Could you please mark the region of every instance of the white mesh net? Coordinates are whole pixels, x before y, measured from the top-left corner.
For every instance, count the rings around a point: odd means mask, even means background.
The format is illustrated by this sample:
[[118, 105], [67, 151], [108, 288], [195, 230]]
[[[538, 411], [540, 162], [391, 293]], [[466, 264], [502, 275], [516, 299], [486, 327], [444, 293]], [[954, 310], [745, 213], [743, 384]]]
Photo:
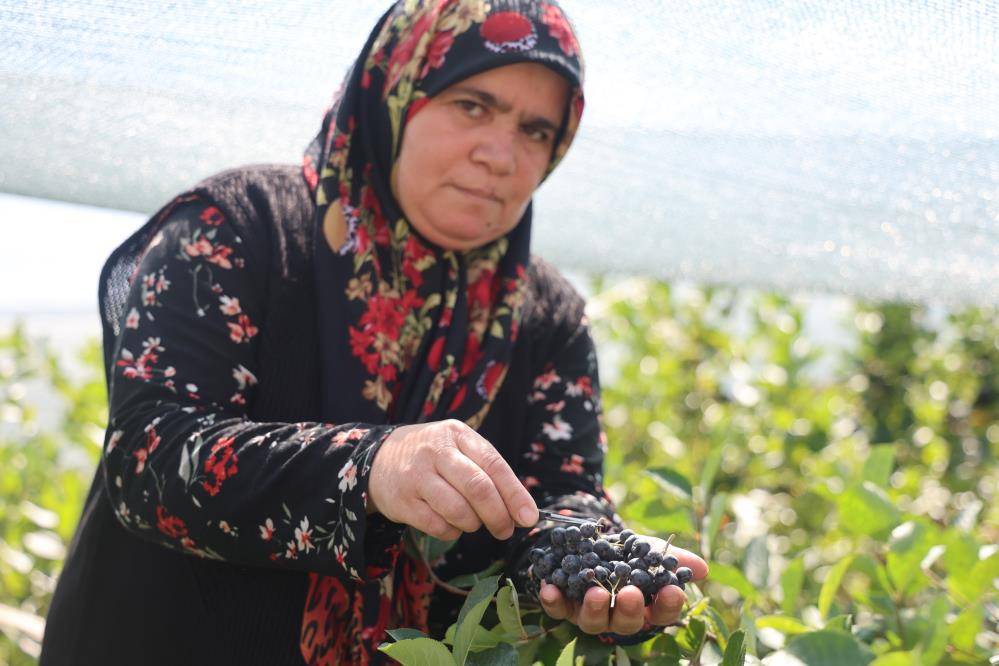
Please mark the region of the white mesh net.
[[[536, 250], [575, 270], [609, 270], [792, 290], [815, 289], [877, 298], [989, 304], [999, 302], [999, 7], [992, 3], [884, 0], [730, 2], [566, 0], [562, 4], [576, 23], [586, 55], [588, 107], [579, 137], [565, 163], [537, 195]], [[56, 2], [0, 0], [0, 191], [150, 212], [175, 192], [220, 169], [251, 162], [297, 162], [346, 69], [386, 2], [221, 1], [147, 2], [64, 0]]]

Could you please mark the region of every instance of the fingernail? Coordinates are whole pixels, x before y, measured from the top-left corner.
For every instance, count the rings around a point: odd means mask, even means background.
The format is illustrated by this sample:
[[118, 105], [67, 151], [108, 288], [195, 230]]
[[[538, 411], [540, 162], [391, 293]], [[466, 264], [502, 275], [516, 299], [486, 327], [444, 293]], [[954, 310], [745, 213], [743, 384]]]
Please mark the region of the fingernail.
[[537, 522], [535, 513], [529, 506], [524, 506], [519, 512], [519, 516], [520, 522], [523, 526], [528, 527], [533, 526]]

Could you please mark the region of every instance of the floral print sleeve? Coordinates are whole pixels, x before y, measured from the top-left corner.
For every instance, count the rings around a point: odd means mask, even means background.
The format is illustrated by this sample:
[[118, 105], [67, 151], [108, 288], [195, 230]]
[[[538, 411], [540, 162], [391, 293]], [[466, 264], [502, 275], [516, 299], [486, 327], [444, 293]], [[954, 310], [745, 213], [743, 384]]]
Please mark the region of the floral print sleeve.
[[398, 553], [403, 527], [381, 519], [368, 520], [365, 513], [367, 480], [374, 453], [392, 428], [362, 424], [268, 423], [250, 421], [246, 413], [258, 382], [255, 354], [262, 319], [260, 274], [264, 271], [243, 254], [242, 241], [215, 206], [197, 201], [181, 204], [160, 227], [149, 244], [133, 278], [124, 324], [116, 344], [110, 395], [110, 420], [103, 457], [109, 495], [120, 523], [135, 534], [189, 554], [243, 564], [278, 566], [362, 580], [388, 570]]

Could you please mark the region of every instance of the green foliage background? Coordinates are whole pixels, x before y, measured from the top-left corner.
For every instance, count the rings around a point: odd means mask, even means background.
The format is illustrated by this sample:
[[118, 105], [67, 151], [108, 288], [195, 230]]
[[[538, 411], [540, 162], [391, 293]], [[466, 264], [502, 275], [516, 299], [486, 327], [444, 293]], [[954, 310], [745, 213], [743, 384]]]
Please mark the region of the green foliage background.
[[[677, 535], [673, 542], [704, 554], [711, 564], [710, 580], [689, 590], [690, 603], [681, 625], [644, 645], [616, 649], [545, 618], [495, 577], [478, 578], [460, 619], [443, 642], [398, 629], [385, 649], [405, 663], [607, 663], [876, 665], [985, 664], [999, 649], [999, 505], [999, 313], [994, 307], [945, 312], [907, 304], [852, 304], [847, 327], [852, 337], [844, 349], [821, 348], [803, 334], [808, 301], [732, 288], [677, 288], [659, 281], [629, 280], [596, 283], [589, 310], [601, 353], [608, 436], [607, 483], [626, 521], [644, 534]], [[38, 650], [24, 617], [43, 616], [97, 458], [106, 414], [99, 350], [93, 341], [82, 350], [83, 364], [71, 378], [47, 345], [14, 328], [0, 338], [0, 664], [31, 664]], [[39, 418], [34, 396], [46, 391], [58, 396], [65, 412], [51, 423]]]

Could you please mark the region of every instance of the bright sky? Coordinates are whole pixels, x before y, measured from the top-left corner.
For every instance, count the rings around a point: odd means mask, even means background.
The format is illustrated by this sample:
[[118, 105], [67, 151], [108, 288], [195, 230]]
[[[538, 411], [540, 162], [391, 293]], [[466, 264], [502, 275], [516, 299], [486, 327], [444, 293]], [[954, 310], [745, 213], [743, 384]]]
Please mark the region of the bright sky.
[[4, 194], [0, 194], [0, 236], [3, 248], [0, 268], [0, 317], [23, 314], [96, 312], [96, 297], [100, 270], [109, 253], [145, 220], [141, 214]]

